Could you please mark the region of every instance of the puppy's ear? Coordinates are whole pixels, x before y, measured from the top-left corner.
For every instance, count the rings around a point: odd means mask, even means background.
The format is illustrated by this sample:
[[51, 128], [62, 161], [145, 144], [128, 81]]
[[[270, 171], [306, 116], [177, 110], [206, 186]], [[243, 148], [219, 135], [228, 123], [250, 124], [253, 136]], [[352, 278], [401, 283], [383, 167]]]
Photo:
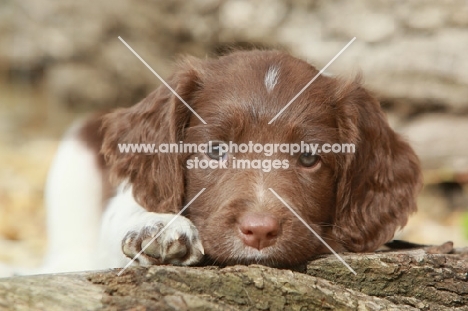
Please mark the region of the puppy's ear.
[[347, 250], [356, 252], [373, 251], [386, 242], [392, 239], [396, 230], [406, 225], [408, 217], [411, 213], [415, 212], [417, 208], [415, 199], [421, 185], [421, 174], [418, 159], [411, 147], [398, 135], [390, 128], [377, 100], [355, 81], [340, 89], [336, 105], [337, 113], [337, 122], [342, 142], [355, 144], [355, 154], [343, 155], [337, 178], [337, 206], [335, 220], [334, 234]]
[[[153, 145], [157, 148], [162, 144], [177, 144], [184, 139], [184, 132], [192, 113], [166, 86], [162, 85], [145, 99], [132, 107], [119, 109], [104, 116], [103, 121], [103, 143], [101, 151], [105, 158], [110, 168], [111, 179], [115, 182], [126, 182], [132, 186], [134, 196], [138, 203], [150, 211], [161, 212], [176, 212], [180, 210], [184, 193], [184, 171], [183, 154], [177, 153], [153, 153], [149, 150], [138, 152], [121, 152], [118, 144], [133, 144], [137, 145], [146, 144], [149, 148]], [[202, 87], [201, 79], [203, 64], [199, 59], [190, 58], [181, 62], [177, 71], [167, 82], [183, 100], [190, 105]]]

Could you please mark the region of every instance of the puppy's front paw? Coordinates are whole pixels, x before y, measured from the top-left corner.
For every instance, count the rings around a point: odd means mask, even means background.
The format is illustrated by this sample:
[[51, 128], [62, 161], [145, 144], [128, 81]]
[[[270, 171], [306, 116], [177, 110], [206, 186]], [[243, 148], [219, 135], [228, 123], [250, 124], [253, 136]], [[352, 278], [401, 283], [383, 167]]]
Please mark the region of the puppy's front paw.
[[151, 220], [144, 225], [128, 232], [122, 240], [122, 250], [125, 255], [130, 258], [135, 258], [143, 249], [143, 252], [134, 260], [140, 265], [155, 265], [162, 264], [185, 265], [191, 265], [200, 262], [204, 254], [204, 250], [198, 235], [198, 231], [191, 221], [182, 216], [178, 216], [169, 226], [165, 226], [176, 216], [171, 214], [161, 214], [151, 213]]

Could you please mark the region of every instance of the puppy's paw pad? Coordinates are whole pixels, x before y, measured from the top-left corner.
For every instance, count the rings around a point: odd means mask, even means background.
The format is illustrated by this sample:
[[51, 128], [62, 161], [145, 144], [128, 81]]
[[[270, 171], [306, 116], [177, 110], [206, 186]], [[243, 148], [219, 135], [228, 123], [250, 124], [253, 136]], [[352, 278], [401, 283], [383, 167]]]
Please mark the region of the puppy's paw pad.
[[194, 225], [186, 218], [180, 218], [165, 229], [166, 222], [160, 220], [152, 226], [145, 226], [138, 231], [131, 231], [127, 233], [122, 242], [122, 250], [125, 255], [130, 258], [136, 258], [134, 261], [141, 265], [164, 264], [185, 265], [189, 265], [197, 263], [202, 259], [204, 252], [202, 245], [198, 236], [198, 232]]
[[143, 265], [160, 264], [161, 262], [159, 256], [147, 256], [144, 252], [140, 253], [144, 247], [142, 243], [145, 235], [146, 228], [139, 232], [135, 231], [131, 231], [126, 234], [122, 241], [122, 251], [127, 257], [132, 259], [134, 258], [136, 263]]
[[144, 249], [144, 253], [155, 258], [163, 257], [165, 262], [174, 259], [179, 259], [183, 258], [188, 254], [190, 246], [186, 238], [182, 237], [172, 240], [169, 239], [165, 241], [151, 241], [155, 238], [148, 238], [142, 241], [142, 249]]

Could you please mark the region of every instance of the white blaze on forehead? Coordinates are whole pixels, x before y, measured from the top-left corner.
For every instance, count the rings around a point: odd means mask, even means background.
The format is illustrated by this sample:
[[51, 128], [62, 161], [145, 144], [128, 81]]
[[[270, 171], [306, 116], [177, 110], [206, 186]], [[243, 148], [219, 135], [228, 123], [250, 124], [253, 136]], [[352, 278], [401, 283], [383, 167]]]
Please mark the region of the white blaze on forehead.
[[266, 73], [264, 80], [265, 85], [268, 92], [271, 92], [274, 88], [278, 81], [278, 78], [279, 68], [271, 65]]

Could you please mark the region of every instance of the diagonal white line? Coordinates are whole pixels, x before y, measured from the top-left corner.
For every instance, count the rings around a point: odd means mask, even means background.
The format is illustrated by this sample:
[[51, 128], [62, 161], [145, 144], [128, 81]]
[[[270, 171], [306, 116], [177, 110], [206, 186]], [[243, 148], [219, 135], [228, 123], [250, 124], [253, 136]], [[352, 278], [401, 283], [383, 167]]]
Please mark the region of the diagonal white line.
[[304, 219], [299, 216], [283, 199], [271, 188], [268, 189], [287, 207], [304, 225], [322, 242], [342, 263], [355, 275], [357, 274], [340, 256], [322, 239], [307, 223]]
[[291, 99], [287, 104], [287, 105], [280, 110], [275, 117], [270, 120], [268, 124], [270, 124], [277, 118], [303, 93], [320, 75], [338, 58], [353, 42], [356, 38], [357, 37], [353, 37], [348, 44], [339, 51], [332, 60], [329, 61], [312, 79], [312, 80], [305, 85], [298, 94]]
[[202, 188], [200, 192], [189, 202], [186, 205], [182, 210], [178, 213], [161, 229], [156, 236], [151, 239], [149, 243], [147, 243], [145, 247], [121, 270], [117, 275], [120, 276], [137, 258], [144, 252], [146, 248], [152, 244], [172, 223], [189, 207], [206, 188]]
[[204, 124], [207, 124], [184, 100], [154, 71], [139, 55], [139, 54], [134, 51], [119, 35], [118, 39], [136, 56], [153, 74], [171, 91], [180, 101], [184, 103], [187, 108], [198, 117], [200, 121]]

